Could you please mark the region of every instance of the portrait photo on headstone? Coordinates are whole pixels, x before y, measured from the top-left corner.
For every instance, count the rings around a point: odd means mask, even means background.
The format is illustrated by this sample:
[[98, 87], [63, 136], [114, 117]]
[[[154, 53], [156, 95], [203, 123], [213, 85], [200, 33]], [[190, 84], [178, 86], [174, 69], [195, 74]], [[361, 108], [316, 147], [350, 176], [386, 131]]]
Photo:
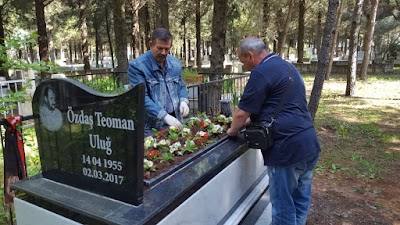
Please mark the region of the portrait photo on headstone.
[[51, 85], [47, 85], [43, 90], [40, 100], [40, 106], [39, 111], [40, 119], [44, 127], [48, 130], [53, 132], [57, 131], [61, 128], [63, 121], [62, 115], [61, 111], [57, 108], [57, 97], [56, 93]]

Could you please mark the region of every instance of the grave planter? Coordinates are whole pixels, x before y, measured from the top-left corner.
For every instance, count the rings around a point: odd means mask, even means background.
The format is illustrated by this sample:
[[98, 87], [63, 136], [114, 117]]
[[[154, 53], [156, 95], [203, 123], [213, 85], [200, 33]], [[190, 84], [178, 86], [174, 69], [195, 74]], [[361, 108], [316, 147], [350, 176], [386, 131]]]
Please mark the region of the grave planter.
[[[171, 175], [156, 181], [157, 184], [144, 191], [142, 204], [137, 206], [69, 186], [58, 182], [54, 182], [39, 175], [31, 179], [14, 184], [13, 188], [17, 190], [17, 197], [15, 204], [18, 224], [119, 224], [215, 224], [232, 219], [239, 220], [246, 212], [234, 213], [248, 197], [256, 198], [266, 189], [268, 184], [260, 152], [254, 149], [248, 150], [241, 138], [237, 140], [224, 139], [220, 141], [205, 153]], [[43, 222], [43, 218], [47, 218], [48, 222]], [[247, 203], [247, 209], [252, 205]]]
[[[31, 224], [157, 224], [215, 224], [233, 221], [239, 221], [268, 186], [268, 179], [260, 151], [247, 148], [242, 137], [231, 139], [224, 137], [175, 168], [173, 172], [164, 173], [144, 186], [143, 171], [143, 123], [143, 86], [136, 86], [121, 96], [100, 96], [72, 81], [53, 79], [48, 82], [43, 82], [36, 91], [45, 90], [43, 85], [50, 85], [57, 90], [58, 105], [63, 116], [76, 115], [76, 120], [71, 119], [64, 122], [59, 130], [51, 131], [45, 127], [41, 117], [37, 115], [35, 123], [42, 163], [43, 173], [29, 179], [13, 183], [12, 188], [16, 191], [15, 206], [18, 225]], [[105, 118], [133, 119], [135, 130], [128, 126], [111, 127], [107, 125], [107, 119], [101, 121], [100, 114]], [[93, 175], [88, 176], [88, 168], [93, 173], [112, 174], [121, 179], [110, 182]], [[37, 107], [43, 94], [35, 94], [33, 104], [34, 115], [39, 112]], [[107, 148], [102, 148], [101, 141], [104, 134], [105, 140], [109, 140], [112, 151], [107, 153]], [[127, 99], [132, 100], [132, 111], [128, 112], [124, 106]], [[114, 169], [112, 163], [108, 166], [98, 163], [109, 160], [117, 162]], [[99, 116], [92, 118], [94, 124], [90, 125], [91, 114]], [[70, 131], [70, 135], [63, 135], [66, 130]], [[68, 111], [69, 108], [76, 108], [75, 112]], [[100, 120], [101, 127], [96, 127]], [[91, 155], [90, 159], [82, 156]]]

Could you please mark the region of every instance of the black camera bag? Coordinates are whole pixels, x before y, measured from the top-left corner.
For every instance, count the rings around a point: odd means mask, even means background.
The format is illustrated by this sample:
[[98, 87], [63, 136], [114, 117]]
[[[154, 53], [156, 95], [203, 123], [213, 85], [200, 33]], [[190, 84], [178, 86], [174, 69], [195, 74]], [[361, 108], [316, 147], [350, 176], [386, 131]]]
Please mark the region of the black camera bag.
[[267, 150], [273, 146], [273, 142], [271, 126], [266, 123], [260, 122], [258, 123], [251, 123], [247, 126], [245, 132], [244, 130], [244, 135], [247, 145], [249, 148], [260, 149], [263, 151]]
[[269, 150], [274, 144], [272, 136], [272, 125], [277, 117], [283, 106], [286, 101], [287, 94], [289, 89], [293, 82], [292, 69], [289, 64], [289, 70], [290, 70], [288, 82], [284, 95], [281, 101], [275, 110], [270, 123], [264, 121], [258, 122], [252, 122], [248, 125], [244, 131], [244, 135], [248, 148], [260, 149], [263, 151]]

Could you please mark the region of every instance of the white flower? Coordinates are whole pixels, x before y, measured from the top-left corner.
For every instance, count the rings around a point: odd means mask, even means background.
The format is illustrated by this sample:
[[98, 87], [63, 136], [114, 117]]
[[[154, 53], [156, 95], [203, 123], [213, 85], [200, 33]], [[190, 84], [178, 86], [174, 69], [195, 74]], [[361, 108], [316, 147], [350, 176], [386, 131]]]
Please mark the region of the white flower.
[[151, 161], [146, 159], [144, 159], [144, 169], [147, 170], [153, 167], [154, 165], [155, 164]]
[[217, 121], [220, 122], [224, 123], [228, 123], [232, 121], [232, 117], [226, 117], [225, 115], [221, 114], [219, 114], [216, 118]]
[[175, 143], [169, 146], [170, 152], [171, 153], [175, 152], [175, 151], [179, 150], [180, 146], [181, 148], [181, 143], [179, 142], [175, 142]]
[[211, 120], [207, 118], [202, 121], [208, 125], [212, 124]]
[[201, 136], [201, 137], [205, 135], [206, 134], [208, 134], [206, 132], [202, 131], [198, 131], [196, 134], [196, 136]]
[[197, 117], [190, 117], [190, 119], [188, 120], [199, 121], [201, 120]]
[[155, 139], [151, 136], [147, 137], [144, 139], [144, 148], [147, 149], [150, 147], [151, 147], [152, 142], [154, 144], [154, 148], [156, 148], [157, 144], [156, 146]]
[[225, 121], [226, 117], [224, 114], [219, 114], [217, 117], [218, 121]]
[[158, 145], [162, 146], [166, 146], [170, 145], [170, 141], [168, 140], [163, 139], [159, 141], [158, 144]]
[[183, 154], [183, 152], [181, 151], [177, 151], [176, 154], [180, 156], [184, 155]]
[[176, 131], [178, 131], [178, 128], [172, 125], [169, 127], [169, 130]]
[[183, 128], [182, 132], [183, 136], [187, 136], [187, 135], [191, 134], [191, 130], [188, 128]]
[[222, 133], [223, 131], [223, 127], [220, 125], [214, 125], [212, 128], [212, 132], [215, 133]]

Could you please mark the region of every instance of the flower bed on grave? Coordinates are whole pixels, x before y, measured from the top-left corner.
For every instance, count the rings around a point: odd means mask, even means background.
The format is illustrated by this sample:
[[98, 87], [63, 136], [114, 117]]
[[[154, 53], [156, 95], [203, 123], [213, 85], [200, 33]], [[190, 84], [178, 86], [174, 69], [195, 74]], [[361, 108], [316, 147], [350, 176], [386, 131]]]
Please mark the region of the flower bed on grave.
[[217, 141], [226, 135], [226, 131], [229, 127], [233, 117], [227, 117], [222, 114], [211, 118], [204, 114], [202, 114], [197, 117], [191, 117], [187, 123], [183, 125], [184, 129], [180, 132], [177, 128], [172, 126], [167, 129], [158, 131], [154, 129], [153, 132], [154, 132], [153, 136], [146, 137], [144, 141], [144, 178], [148, 180], [153, 178], [169, 170], [169, 169], [202, 150], [207, 146]]

